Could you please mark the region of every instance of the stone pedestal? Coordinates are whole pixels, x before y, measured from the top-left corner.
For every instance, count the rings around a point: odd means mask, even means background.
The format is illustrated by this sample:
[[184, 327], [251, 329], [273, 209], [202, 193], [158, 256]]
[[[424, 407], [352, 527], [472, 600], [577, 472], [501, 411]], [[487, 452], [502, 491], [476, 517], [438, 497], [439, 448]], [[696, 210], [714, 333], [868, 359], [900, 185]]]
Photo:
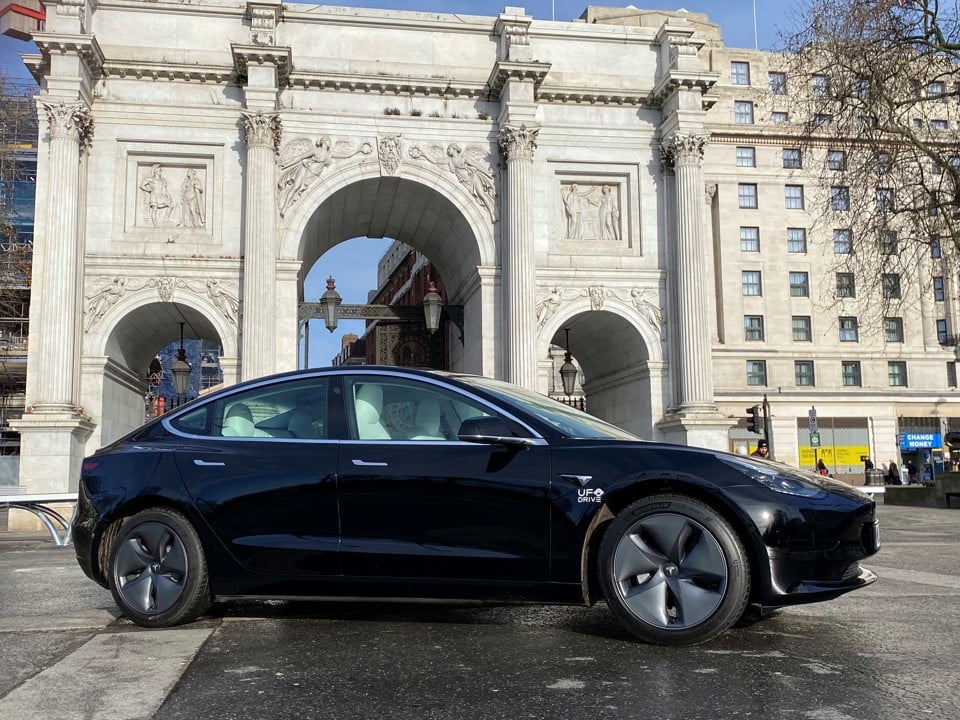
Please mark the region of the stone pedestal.
[[669, 415], [655, 427], [663, 434], [664, 441], [678, 444], [720, 450], [728, 450], [728, 431], [736, 422], [716, 412], [705, 411], [701, 412], [686, 412]]
[[[72, 492], [77, 490], [82, 461], [85, 455], [85, 444], [95, 427], [93, 423], [69, 413], [25, 414], [21, 419], [11, 421], [10, 425], [21, 434], [20, 485], [25, 486], [28, 493]], [[44, 529], [39, 520], [30, 513], [11, 511], [7, 528], [12, 531], [38, 531]], [[56, 508], [66, 518], [70, 517], [72, 506]]]

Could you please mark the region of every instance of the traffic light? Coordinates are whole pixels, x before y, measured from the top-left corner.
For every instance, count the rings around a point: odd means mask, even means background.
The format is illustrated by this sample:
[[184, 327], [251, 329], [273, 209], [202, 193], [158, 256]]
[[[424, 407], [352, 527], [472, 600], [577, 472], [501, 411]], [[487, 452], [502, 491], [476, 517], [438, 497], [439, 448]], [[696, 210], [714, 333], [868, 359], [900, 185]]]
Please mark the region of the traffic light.
[[760, 434], [762, 431], [760, 419], [760, 405], [755, 405], [746, 409], [748, 414], [747, 421], [747, 428], [749, 432]]

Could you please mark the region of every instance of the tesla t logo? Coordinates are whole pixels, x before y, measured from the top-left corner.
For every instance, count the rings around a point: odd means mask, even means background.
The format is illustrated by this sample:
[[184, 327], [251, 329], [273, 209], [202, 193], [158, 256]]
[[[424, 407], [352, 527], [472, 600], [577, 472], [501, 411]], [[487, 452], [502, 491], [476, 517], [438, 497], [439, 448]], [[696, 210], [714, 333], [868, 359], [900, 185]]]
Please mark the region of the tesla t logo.
[[601, 503], [604, 492], [602, 489], [586, 488], [578, 489], [578, 503]]

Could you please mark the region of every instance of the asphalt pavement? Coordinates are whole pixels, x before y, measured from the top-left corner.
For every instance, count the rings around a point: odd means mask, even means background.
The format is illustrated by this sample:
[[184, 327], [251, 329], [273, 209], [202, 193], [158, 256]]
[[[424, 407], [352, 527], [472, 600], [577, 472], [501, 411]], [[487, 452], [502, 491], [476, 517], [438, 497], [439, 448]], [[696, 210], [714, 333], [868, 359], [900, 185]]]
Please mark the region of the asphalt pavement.
[[0, 719], [217, 720], [240, 719], [449, 720], [640, 718], [800, 718], [808, 720], [899, 720], [903, 718], [956, 718], [960, 691], [960, 511], [880, 506], [883, 548], [867, 565], [881, 576], [875, 585], [826, 603], [783, 609], [764, 619], [746, 622], [707, 645], [678, 649], [653, 647], [628, 639], [602, 603], [594, 608], [518, 605], [367, 603], [245, 603], [216, 607], [216, 613], [186, 627], [145, 631], [119, 616], [109, 593], [86, 579], [76, 565], [71, 548], [55, 548], [47, 536], [0, 533]]

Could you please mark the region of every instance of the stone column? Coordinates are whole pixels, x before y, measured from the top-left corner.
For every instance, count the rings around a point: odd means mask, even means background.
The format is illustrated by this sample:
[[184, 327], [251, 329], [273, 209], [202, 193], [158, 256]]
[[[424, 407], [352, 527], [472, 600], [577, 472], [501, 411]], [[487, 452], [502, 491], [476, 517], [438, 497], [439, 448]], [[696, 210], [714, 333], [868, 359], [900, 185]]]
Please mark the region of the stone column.
[[246, 210], [245, 215], [244, 266], [242, 298], [241, 376], [244, 380], [272, 373], [276, 366], [276, 273], [277, 261], [276, 238], [276, 198], [275, 159], [281, 136], [281, 122], [279, 114], [243, 111], [242, 116], [247, 146], [245, 193]]
[[675, 174], [676, 240], [676, 267], [673, 275], [674, 281], [678, 326], [675, 330], [679, 344], [680, 372], [676, 374], [678, 411], [714, 411], [711, 353], [711, 334], [708, 309], [710, 305], [709, 256], [711, 251], [703, 230], [704, 192], [703, 153], [708, 139], [701, 135], [672, 136], [662, 147], [665, 162], [673, 166]]
[[532, 168], [537, 136], [539, 128], [504, 126], [500, 133], [500, 149], [507, 163], [507, 202], [505, 210], [506, 222], [503, 233], [504, 249], [501, 258], [503, 285], [502, 293], [504, 312], [503, 338], [506, 351], [506, 380], [532, 390], [537, 390], [537, 360], [535, 351], [536, 333], [535, 310], [536, 304]]
[[78, 317], [78, 279], [80, 272], [78, 230], [78, 199], [80, 195], [80, 158], [92, 142], [93, 120], [88, 108], [80, 103], [40, 101], [40, 105], [47, 117], [50, 136], [48, 182], [45, 212], [44, 257], [40, 267], [42, 294], [32, 299], [42, 324], [31, 336], [31, 343], [35, 343], [36, 372], [30, 404], [32, 413], [75, 413], [77, 408], [76, 367], [76, 348]]

